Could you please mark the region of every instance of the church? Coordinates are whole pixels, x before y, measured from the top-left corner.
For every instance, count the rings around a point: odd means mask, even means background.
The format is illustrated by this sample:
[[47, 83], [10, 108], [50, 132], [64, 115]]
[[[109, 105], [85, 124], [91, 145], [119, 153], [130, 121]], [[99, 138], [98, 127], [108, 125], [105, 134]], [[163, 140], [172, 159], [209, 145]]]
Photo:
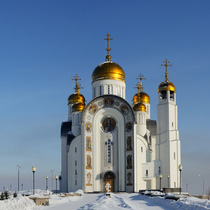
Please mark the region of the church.
[[86, 104], [85, 98], [81, 93], [81, 86], [78, 75], [74, 76], [75, 84], [75, 91], [68, 97], [68, 120], [61, 123], [61, 165], [60, 192], [71, 192], [81, 189], [85, 192], [106, 192], [106, 187], [108, 184], [110, 192], [139, 192], [139, 190], [147, 190], [167, 188], [181, 188], [180, 178], [181, 154], [178, 126], [176, 98], [176, 89], [174, 84], [170, 82], [168, 73], [169, 61], [166, 59], [162, 65], [165, 69], [165, 77], [158, 87], [153, 91], [157, 91], [158, 96], [157, 115], [157, 121], [150, 119], [150, 98], [148, 94], [143, 91], [143, 82], [144, 76], [140, 74], [132, 104], [129, 104], [126, 99], [126, 75], [122, 67], [113, 61], [110, 52], [110, 34], [108, 33], [106, 38], [107, 44], [105, 62], [101, 63], [93, 70], [92, 77], [92, 100]]

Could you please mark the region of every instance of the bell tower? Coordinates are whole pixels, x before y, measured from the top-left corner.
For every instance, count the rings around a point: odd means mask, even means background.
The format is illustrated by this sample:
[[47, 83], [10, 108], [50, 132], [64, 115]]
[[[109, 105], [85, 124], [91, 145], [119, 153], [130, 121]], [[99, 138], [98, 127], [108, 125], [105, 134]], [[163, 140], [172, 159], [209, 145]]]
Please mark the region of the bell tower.
[[169, 65], [170, 62], [166, 59], [161, 66], [165, 66], [166, 69], [165, 74], [165, 81], [160, 84], [158, 90], [158, 100], [159, 102], [157, 106], [157, 139], [156, 150], [157, 148], [156, 158], [161, 161], [161, 166], [159, 169], [159, 175], [162, 175], [162, 188], [176, 188], [180, 187], [180, 181], [179, 170], [178, 168], [181, 163], [181, 156], [179, 135], [178, 126], [177, 114], [176, 95], [176, 89], [173, 83], [169, 81], [168, 72], [168, 67], [173, 65]]

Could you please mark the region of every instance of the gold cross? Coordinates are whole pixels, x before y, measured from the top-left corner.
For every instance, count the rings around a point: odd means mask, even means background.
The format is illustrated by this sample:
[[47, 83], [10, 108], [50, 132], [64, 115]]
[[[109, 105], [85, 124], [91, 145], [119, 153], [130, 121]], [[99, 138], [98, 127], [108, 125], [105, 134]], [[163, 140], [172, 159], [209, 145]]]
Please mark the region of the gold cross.
[[140, 92], [142, 92], [142, 90], [139, 82], [135, 85], [137, 86], [133, 88], [139, 89], [138, 90], [138, 94], [139, 96]]
[[107, 49], [107, 54], [106, 58], [108, 61], [111, 60], [111, 55], [109, 54], [111, 50], [110, 46], [109, 45], [109, 41], [114, 39], [109, 37], [112, 35], [108, 33], [105, 35], [108, 37], [103, 39], [106, 40], [107, 40], [107, 46], [106, 51]]
[[[147, 78], [144, 78], [144, 75], [141, 74], [143, 73], [141, 73], [138, 78], [135, 79], [140, 79], [140, 85], [138, 85], [138, 91], [139, 93], [139, 89], [141, 93], [143, 91], [143, 87], [142, 80]], [[138, 82], [138, 84], [139, 84], [139, 83]]]
[[75, 80], [76, 82], [74, 89], [75, 89], [75, 92], [79, 94], [79, 90], [84, 88], [80, 86], [82, 85], [80, 84], [79, 84], [78, 80], [82, 80], [78, 77], [77, 73], [74, 77], [75, 78], [71, 80]]
[[165, 76], [165, 80], [166, 82], [169, 81], [168, 76], [168, 72], [167, 67], [169, 66], [173, 66], [168, 64], [169, 63], [170, 63], [167, 59], [164, 61], [162, 61], [166, 64], [161, 64], [161, 66], [165, 66], [166, 68]]

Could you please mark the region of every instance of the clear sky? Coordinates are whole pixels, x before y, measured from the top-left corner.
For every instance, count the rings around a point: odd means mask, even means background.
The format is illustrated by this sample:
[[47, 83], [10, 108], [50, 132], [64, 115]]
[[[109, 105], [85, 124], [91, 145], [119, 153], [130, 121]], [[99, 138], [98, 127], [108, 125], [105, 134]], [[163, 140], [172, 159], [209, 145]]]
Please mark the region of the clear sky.
[[130, 103], [137, 90], [133, 88], [137, 82], [136, 78], [141, 72], [147, 79], [143, 81], [144, 91], [151, 97], [151, 118], [156, 120], [156, 106], [158, 102], [157, 91], [159, 85], [164, 79], [164, 67], [160, 66], [167, 57], [173, 66], [169, 68], [169, 80], [176, 85], [180, 138], [181, 142], [183, 173], [183, 187], [185, 192], [188, 183], [188, 191], [193, 194], [201, 194], [203, 190], [203, 181], [205, 181], [205, 192], [210, 185], [210, 156], [209, 107], [210, 101], [209, 96], [210, 86], [209, 82], [210, 72], [210, 0], [204, 0], [158, 0], [136, 0], [132, 1], [118, 0], [99, 1], [95, 0], [86, 1], [56, 0], [9, 0], [0, 0], [0, 7], [0, 110], [0, 190], [4, 187], [9, 188], [11, 183], [13, 190], [17, 188], [17, 165], [20, 165], [20, 184], [26, 189], [32, 189], [32, 166], [36, 165], [36, 188], [45, 189], [45, 177], [50, 176], [49, 188], [53, 187], [51, 183], [52, 175], [50, 170], [54, 169], [54, 174], [60, 174], [61, 166], [61, 153], [60, 130], [61, 122], [67, 120], [67, 98], [73, 91], [74, 84], [72, 80], [75, 74], [79, 75], [84, 89], [80, 91], [85, 97], [88, 103], [91, 99], [91, 76], [94, 69], [97, 65], [105, 61], [106, 50], [105, 52], [106, 43], [104, 39], [107, 32], [112, 35], [111, 48], [112, 59], [122, 67], [126, 74], [126, 98]]

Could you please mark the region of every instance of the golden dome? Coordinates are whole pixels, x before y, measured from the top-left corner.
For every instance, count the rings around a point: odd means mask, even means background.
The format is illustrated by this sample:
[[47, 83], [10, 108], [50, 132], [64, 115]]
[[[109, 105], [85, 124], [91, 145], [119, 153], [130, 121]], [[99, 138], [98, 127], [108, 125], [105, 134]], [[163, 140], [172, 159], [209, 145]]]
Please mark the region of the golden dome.
[[109, 79], [115, 80], [119, 80], [125, 82], [126, 77], [125, 74], [124, 70], [117, 64], [113, 62], [110, 61], [102, 63], [96, 67], [92, 74], [92, 78], [93, 82], [100, 80]]
[[150, 97], [145, 92], [141, 92], [136, 94], [135, 94], [133, 98], [133, 106], [137, 103], [141, 102], [142, 103], [146, 103], [150, 104]]
[[79, 93], [74, 93], [70, 95], [68, 99], [68, 106], [69, 104], [84, 103], [85, 101], [85, 99], [83, 95]]
[[148, 96], [149, 95], [143, 92], [141, 92], [140, 95], [140, 102], [145, 103], [146, 103], [150, 104], [150, 97]]
[[163, 91], [167, 91], [167, 90], [176, 92], [176, 89], [173, 83], [168, 81], [165, 81], [161, 83], [158, 88], [158, 92]]
[[133, 101], [133, 107], [136, 103], [140, 102], [140, 94], [136, 93], [138, 94], [135, 94], [132, 101]]
[[72, 108], [72, 112], [82, 112], [85, 107], [85, 104], [83, 103], [77, 103], [73, 105]]
[[136, 103], [133, 108], [134, 111], [142, 111], [146, 112], [146, 107], [143, 103], [139, 102], [141, 103]]

